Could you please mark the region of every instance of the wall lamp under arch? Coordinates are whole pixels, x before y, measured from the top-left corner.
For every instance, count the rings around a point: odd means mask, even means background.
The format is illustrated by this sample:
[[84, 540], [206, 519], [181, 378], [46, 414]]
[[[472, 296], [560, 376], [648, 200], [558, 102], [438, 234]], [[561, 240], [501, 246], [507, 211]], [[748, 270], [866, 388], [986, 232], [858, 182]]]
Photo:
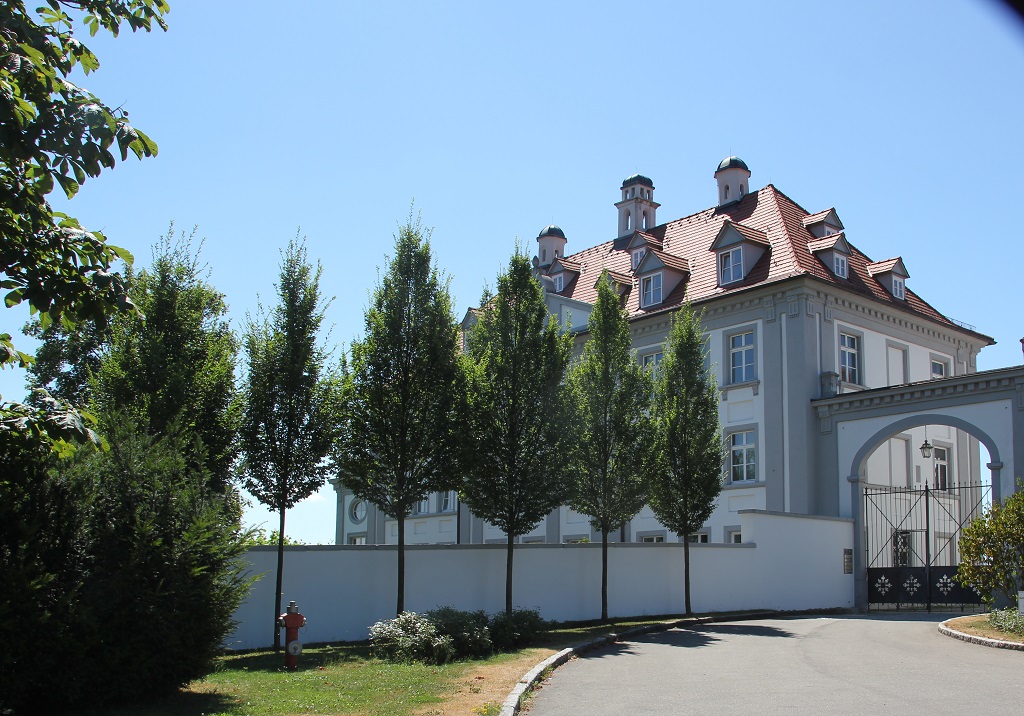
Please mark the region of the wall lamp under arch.
[[926, 437], [925, 441], [919, 448], [923, 457], [927, 459], [932, 457], [933, 446]]

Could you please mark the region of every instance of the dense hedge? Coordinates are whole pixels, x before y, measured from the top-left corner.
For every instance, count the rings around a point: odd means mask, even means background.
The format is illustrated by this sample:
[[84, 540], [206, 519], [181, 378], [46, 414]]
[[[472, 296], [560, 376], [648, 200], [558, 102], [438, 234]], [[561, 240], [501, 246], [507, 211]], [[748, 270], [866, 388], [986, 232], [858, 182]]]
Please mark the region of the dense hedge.
[[0, 432], [0, 561], [0, 708], [23, 714], [87, 704], [130, 703], [150, 699], [208, 673], [220, 643], [233, 627], [231, 618], [248, 586], [238, 563], [243, 541], [234, 520], [225, 515], [225, 498], [209, 492], [200, 444], [181, 441], [170, 435], [158, 440], [140, 436], [124, 425], [109, 430], [110, 451], [81, 455], [70, 462], [57, 462], [22, 436]]

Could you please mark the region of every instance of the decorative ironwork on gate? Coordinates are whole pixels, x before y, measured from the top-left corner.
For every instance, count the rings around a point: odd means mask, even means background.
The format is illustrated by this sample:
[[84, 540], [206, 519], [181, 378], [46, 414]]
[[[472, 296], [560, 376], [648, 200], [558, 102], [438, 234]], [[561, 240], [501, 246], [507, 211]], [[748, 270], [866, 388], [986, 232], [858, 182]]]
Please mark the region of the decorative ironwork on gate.
[[936, 606], [963, 608], [981, 603], [979, 595], [972, 589], [962, 587], [956, 578], [960, 558], [959, 539], [961, 530], [982, 514], [985, 506], [991, 502], [991, 486], [983, 483], [966, 483], [917, 488], [867, 486], [864, 492], [864, 520], [869, 609], [918, 609]]

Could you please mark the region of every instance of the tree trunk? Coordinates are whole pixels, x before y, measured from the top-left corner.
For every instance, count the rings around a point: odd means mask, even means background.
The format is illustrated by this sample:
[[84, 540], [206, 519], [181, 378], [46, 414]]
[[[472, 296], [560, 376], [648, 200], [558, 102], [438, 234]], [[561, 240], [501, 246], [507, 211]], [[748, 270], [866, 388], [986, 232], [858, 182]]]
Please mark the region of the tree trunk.
[[405, 521], [405, 515], [400, 511], [397, 517], [398, 525], [398, 546], [397, 561], [398, 565], [397, 584], [397, 609], [396, 614], [401, 614], [404, 610], [405, 572], [405, 535], [404, 531]]
[[280, 627], [277, 621], [281, 611], [283, 580], [284, 544], [285, 534], [285, 524], [286, 510], [282, 507], [280, 511], [277, 568], [276, 581], [274, 617], [274, 635], [273, 644], [275, 652], [279, 652], [281, 647], [280, 640]]
[[601, 605], [601, 620], [606, 623], [608, 619], [608, 528], [602, 528], [602, 572], [601, 595], [602, 604]]
[[510, 533], [507, 537], [506, 583], [505, 598], [505, 608], [506, 614], [511, 615], [513, 609], [512, 592], [513, 574], [514, 538]]
[[692, 615], [691, 601], [690, 578], [690, 542], [688, 533], [684, 537], [684, 581], [685, 603], [685, 615]]

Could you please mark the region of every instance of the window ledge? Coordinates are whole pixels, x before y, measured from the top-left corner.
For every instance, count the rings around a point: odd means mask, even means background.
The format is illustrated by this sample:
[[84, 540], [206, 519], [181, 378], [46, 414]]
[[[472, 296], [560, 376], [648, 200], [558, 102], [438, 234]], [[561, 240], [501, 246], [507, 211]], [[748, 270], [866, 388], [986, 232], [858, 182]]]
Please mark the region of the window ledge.
[[840, 380], [839, 385], [839, 394], [846, 393], [859, 392], [867, 389], [867, 387], [863, 385]]
[[730, 390], [745, 388], [749, 387], [753, 389], [753, 395], [759, 395], [759, 390], [760, 380], [756, 378], [755, 380], [738, 383], [732, 383], [719, 386], [720, 394], [722, 400], [728, 400], [728, 394]]
[[735, 490], [746, 488], [764, 487], [765, 483], [760, 480], [751, 480], [753, 481], [731, 482], [724, 483], [722, 486], [722, 491]]

